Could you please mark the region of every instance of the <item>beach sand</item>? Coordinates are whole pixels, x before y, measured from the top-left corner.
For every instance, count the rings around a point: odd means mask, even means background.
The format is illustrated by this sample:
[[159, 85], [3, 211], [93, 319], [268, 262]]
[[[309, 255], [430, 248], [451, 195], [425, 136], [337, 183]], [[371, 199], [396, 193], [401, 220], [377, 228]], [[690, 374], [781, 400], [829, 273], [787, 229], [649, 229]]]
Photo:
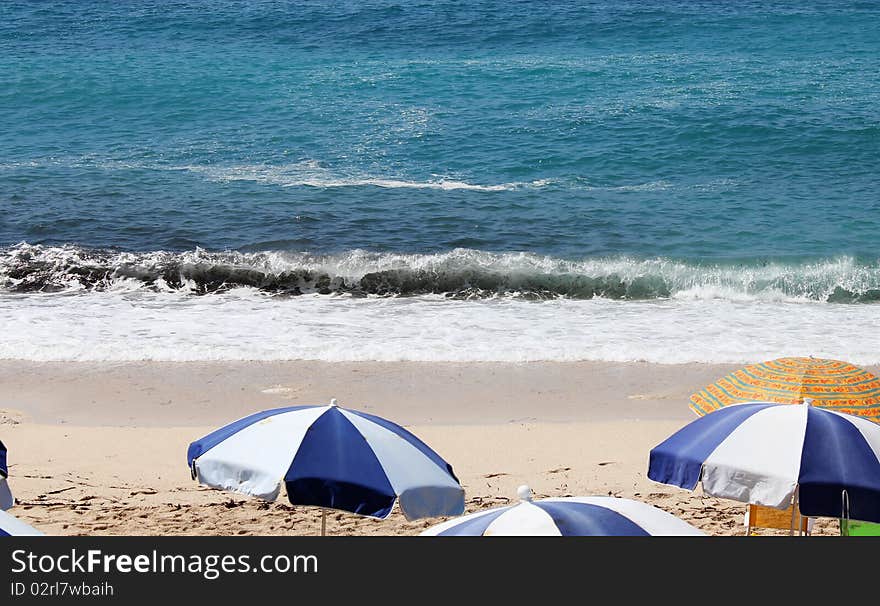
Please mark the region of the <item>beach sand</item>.
[[[735, 365], [618, 363], [337, 363], [305, 362], [93, 363], [4, 361], [0, 363], [0, 438], [9, 450], [10, 484], [18, 502], [9, 512], [50, 535], [312, 535], [320, 533], [320, 509], [289, 506], [284, 495], [274, 504], [198, 486], [191, 478], [185, 455], [189, 443], [224, 424], [261, 409], [299, 404], [321, 404], [337, 397], [340, 405], [377, 414], [407, 427], [449, 461], [464, 486], [468, 512], [515, 502], [517, 486], [528, 483], [537, 497], [612, 495], [648, 501], [713, 535], [743, 535], [745, 505], [654, 483], [646, 478], [649, 450], [695, 417], [687, 405], [689, 394], [739, 366]], [[385, 521], [333, 511], [328, 514], [328, 534], [415, 535], [442, 518], [407, 522], [396, 509]], [[813, 534], [838, 534], [836, 520], [817, 520]]]

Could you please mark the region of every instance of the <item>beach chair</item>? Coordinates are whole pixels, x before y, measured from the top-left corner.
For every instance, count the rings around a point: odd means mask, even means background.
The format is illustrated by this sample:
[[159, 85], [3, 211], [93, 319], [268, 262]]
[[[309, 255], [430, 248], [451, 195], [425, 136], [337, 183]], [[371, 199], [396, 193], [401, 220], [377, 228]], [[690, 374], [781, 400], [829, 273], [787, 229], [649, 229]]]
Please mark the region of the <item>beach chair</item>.
[[758, 536], [762, 533], [754, 532], [758, 528], [787, 530], [792, 537], [797, 530], [797, 536], [808, 536], [812, 533], [813, 519], [802, 515], [799, 510], [795, 510], [793, 506], [786, 509], [781, 509], [753, 504], [749, 504], [745, 516], [745, 524], [747, 528], [747, 536]]
[[844, 518], [840, 518], [840, 536], [880, 536], [880, 524], [869, 522]]

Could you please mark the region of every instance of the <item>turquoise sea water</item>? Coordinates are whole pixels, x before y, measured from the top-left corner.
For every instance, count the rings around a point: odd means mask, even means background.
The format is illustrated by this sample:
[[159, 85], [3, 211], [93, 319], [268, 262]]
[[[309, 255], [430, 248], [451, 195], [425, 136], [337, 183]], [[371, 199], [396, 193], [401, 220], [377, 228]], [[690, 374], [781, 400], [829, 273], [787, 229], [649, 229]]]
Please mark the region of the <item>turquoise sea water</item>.
[[[318, 316], [344, 314], [338, 322], [375, 343], [385, 338], [373, 320], [347, 320], [349, 306], [386, 305], [383, 317], [437, 317], [432, 296], [443, 299], [442, 313], [466, 319], [514, 305], [506, 326], [531, 326], [540, 315], [534, 301], [582, 302], [577, 318], [595, 320], [596, 300], [619, 302], [602, 325], [643, 335], [655, 310], [688, 300], [695, 318], [713, 317], [719, 327], [740, 316], [717, 305], [743, 305], [742, 317], [818, 314], [813, 331], [772, 346], [739, 345], [716, 357], [700, 351], [682, 359], [739, 359], [806, 347], [824, 330], [842, 341], [827, 353], [845, 355], [863, 351], [827, 326], [877, 325], [873, 304], [852, 313], [850, 304], [880, 300], [880, 77], [880, 2], [722, 2], [626, 1], [562, 2], [152, 2], [4, 2], [0, 7], [0, 284], [0, 311], [9, 323], [33, 328], [32, 306], [51, 305], [58, 322], [111, 305], [120, 290], [144, 300], [176, 293], [167, 305], [209, 305], [218, 319], [236, 316], [234, 297], [256, 292], [290, 315], [284, 326], [315, 329], [314, 348], [278, 348], [257, 357], [336, 357], [323, 348]], [[639, 336], [620, 352], [597, 355], [591, 345], [555, 353], [539, 348], [524, 358], [656, 359]], [[4, 357], [82, 357], [95, 348], [81, 338], [62, 351], [23, 339], [0, 352]], [[111, 334], [123, 357], [162, 357], [132, 334]], [[192, 356], [248, 357], [247, 331], [212, 349]], [[443, 342], [492, 340], [480, 321]], [[406, 332], [392, 349], [410, 357], [414, 335]], [[151, 323], [137, 329], [168, 344]], [[583, 339], [576, 322], [557, 327]], [[183, 301], [212, 292], [211, 303]], [[490, 348], [476, 359], [505, 358]], [[409, 301], [374, 301], [403, 294]], [[475, 313], [465, 302], [485, 300]], [[371, 349], [354, 357], [383, 357]]]

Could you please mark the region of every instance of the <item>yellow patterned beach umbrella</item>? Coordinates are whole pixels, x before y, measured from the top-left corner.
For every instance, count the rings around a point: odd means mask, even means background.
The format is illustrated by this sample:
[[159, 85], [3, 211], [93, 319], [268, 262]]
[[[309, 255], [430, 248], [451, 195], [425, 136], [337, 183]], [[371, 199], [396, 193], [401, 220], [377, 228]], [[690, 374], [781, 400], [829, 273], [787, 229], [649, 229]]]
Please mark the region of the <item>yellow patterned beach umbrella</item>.
[[842, 361], [808, 357], [786, 357], [746, 366], [728, 375], [690, 396], [690, 409], [702, 416], [726, 405], [755, 401], [799, 404], [806, 398], [812, 399], [812, 405], [829, 408], [839, 412], [860, 416], [880, 423], [880, 378], [857, 366]]

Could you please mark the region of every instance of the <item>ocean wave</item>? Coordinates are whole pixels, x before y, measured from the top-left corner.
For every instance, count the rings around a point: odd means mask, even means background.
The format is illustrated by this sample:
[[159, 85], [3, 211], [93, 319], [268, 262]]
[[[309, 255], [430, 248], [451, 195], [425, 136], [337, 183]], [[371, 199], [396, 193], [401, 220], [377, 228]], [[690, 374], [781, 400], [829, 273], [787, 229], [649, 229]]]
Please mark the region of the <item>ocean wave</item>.
[[175, 170], [184, 170], [202, 175], [211, 180], [223, 182], [238, 181], [247, 181], [289, 187], [336, 188], [369, 186], [390, 189], [420, 189], [459, 190], [491, 192], [508, 191], [525, 188], [539, 188], [549, 184], [550, 180], [537, 180], [529, 182], [515, 182], [492, 184], [476, 184], [444, 176], [437, 176], [427, 180], [411, 180], [386, 176], [378, 176], [359, 174], [349, 174], [328, 169], [313, 160], [284, 165], [186, 166], [174, 167]]
[[663, 180], [631, 185], [609, 186], [599, 186], [585, 185], [583, 189], [590, 190], [613, 191], [620, 192], [647, 192], [662, 191], [670, 189], [674, 187], [673, 183]]
[[[132, 170], [189, 172], [215, 182], [229, 182], [246, 181], [283, 187], [339, 188], [354, 187], [373, 187], [389, 189], [425, 189], [494, 192], [541, 188], [559, 182], [548, 178], [534, 180], [483, 184], [470, 182], [446, 175], [431, 175], [431, 178], [422, 180], [401, 178], [396, 176], [368, 174], [358, 170], [330, 169], [314, 159], [285, 164], [186, 165], [152, 163], [132, 160], [120, 160], [84, 155], [46, 158], [17, 162], [0, 163], [0, 171], [51, 167], [96, 169], [105, 171]], [[641, 186], [634, 186], [637, 191]]]
[[850, 303], [880, 302], [880, 265], [845, 256], [805, 262], [759, 261], [732, 263], [696, 263], [663, 258], [617, 257], [566, 259], [522, 252], [498, 253], [460, 248], [437, 254], [384, 253], [356, 250], [332, 255], [279, 251], [255, 252], [193, 250], [184, 252], [157, 251], [140, 253], [84, 248], [70, 245], [55, 247], [23, 243], [0, 250], [0, 288], [10, 293], [142, 290], [202, 295], [249, 287], [272, 295], [341, 294], [356, 296], [415, 296], [432, 294], [461, 299], [474, 299], [502, 297], [545, 300], [554, 298], [632, 300], [662, 299]]
[[573, 191], [624, 193], [647, 193], [680, 190], [711, 191], [727, 190], [738, 185], [737, 181], [727, 178], [717, 178], [702, 182], [669, 181], [664, 179], [624, 184], [598, 183], [591, 177], [579, 174], [567, 174], [529, 180], [494, 183], [475, 183], [447, 175], [435, 174], [426, 179], [409, 179], [398, 176], [374, 174], [360, 170], [332, 169], [313, 159], [283, 164], [206, 164], [202, 165], [170, 164], [106, 158], [90, 155], [45, 158], [18, 162], [0, 163], [0, 171], [52, 167], [93, 169], [103, 171], [117, 171], [130, 170], [184, 172], [218, 183], [249, 182], [288, 188], [296, 187], [327, 188], [372, 187], [390, 189], [458, 190], [484, 192], [495, 192], [542, 189], [550, 186]]

